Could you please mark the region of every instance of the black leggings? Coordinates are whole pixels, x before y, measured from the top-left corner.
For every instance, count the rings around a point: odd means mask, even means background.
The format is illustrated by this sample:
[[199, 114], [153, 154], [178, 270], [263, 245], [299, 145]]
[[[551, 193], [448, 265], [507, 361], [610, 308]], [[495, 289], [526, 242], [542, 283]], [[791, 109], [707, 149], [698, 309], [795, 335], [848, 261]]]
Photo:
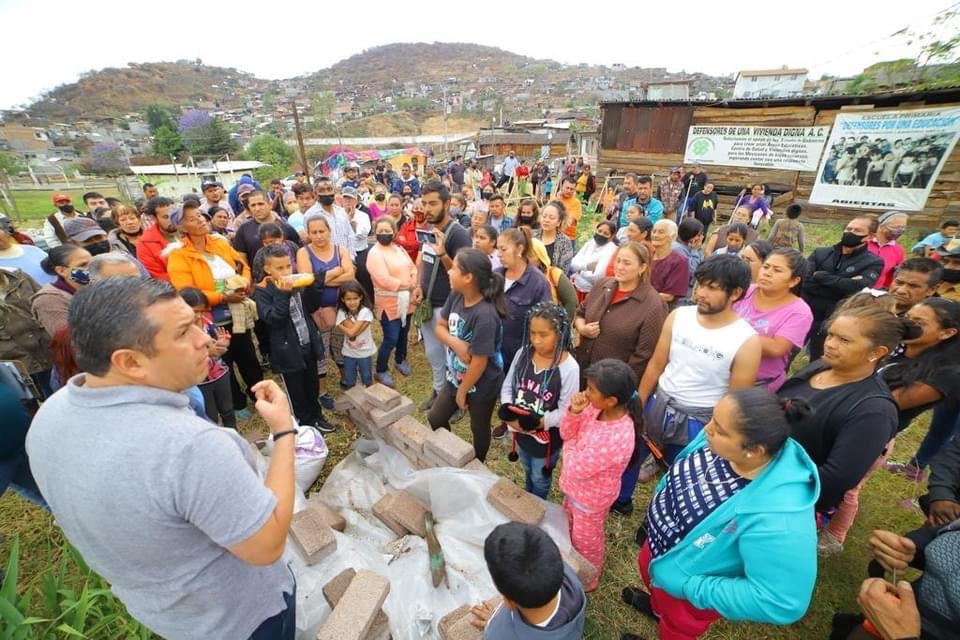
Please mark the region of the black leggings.
[[[239, 410], [246, 409], [248, 396], [251, 401], [255, 401], [255, 396], [251, 390], [254, 385], [262, 381], [263, 375], [252, 339], [251, 333], [248, 331], [244, 333], [233, 333], [228, 348], [222, 359], [231, 371], [231, 387], [234, 409]], [[246, 388], [246, 396], [242, 391], [236, 374], [233, 369], [234, 363]]]
[[232, 372], [229, 371], [215, 381], [206, 382], [199, 385], [200, 390], [204, 398], [207, 417], [216, 425], [221, 421], [224, 427], [236, 429], [236, 421], [233, 403], [231, 385]]
[[312, 364], [299, 371], [282, 373], [281, 375], [294, 411], [297, 420], [300, 425], [315, 425], [322, 416], [322, 410], [318, 401], [319, 389], [319, 380], [316, 365]]
[[[476, 384], [476, 390], [466, 396], [476, 458], [483, 462], [489, 449], [491, 438], [491, 417], [498, 398], [502, 379], [502, 373], [490, 382]], [[456, 401], [457, 388], [448, 381], [444, 385], [428, 413], [428, 421], [432, 429], [450, 428], [449, 421], [458, 408]]]

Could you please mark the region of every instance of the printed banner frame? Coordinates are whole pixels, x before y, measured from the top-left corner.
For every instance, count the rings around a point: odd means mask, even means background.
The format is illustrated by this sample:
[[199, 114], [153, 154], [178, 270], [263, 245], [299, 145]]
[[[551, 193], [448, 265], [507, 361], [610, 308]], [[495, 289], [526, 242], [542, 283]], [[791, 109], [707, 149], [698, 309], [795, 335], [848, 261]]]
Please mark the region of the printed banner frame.
[[791, 170], [811, 172], [816, 171], [830, 130], [830, 126], [813, 126], [809, 127], [731, 124], [695, 125], [690, 127], [685, 148], [684, 164], [718, 165], [768, 169]]

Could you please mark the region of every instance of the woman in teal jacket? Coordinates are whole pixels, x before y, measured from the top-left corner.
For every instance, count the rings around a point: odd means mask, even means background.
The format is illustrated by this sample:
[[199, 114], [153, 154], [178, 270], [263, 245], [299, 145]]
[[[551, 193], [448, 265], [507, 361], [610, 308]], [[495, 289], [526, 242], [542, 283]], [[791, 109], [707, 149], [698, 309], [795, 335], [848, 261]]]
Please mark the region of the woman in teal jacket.
[[[712, 420], [683, 451], [660, 482], [648, 508], [648, 535], [639, 556], [640, 571], [649, 592], [630, 587], [623, 590], [624, 601], [658, 620], [660, 639], [675, 640], [700, 637], [716, 619], [786, 624], [799, 620], [808, 609], [815, 582], [817, 565], [814, 509], [819, 493], [818, 470], [801, 446], [789, 438], [790, 424], [810, 412], [803, 400], [781, 401], [760, 387], [732, 391], [715, 406]], [[626, 633], [624, 640], [637, 637]]]

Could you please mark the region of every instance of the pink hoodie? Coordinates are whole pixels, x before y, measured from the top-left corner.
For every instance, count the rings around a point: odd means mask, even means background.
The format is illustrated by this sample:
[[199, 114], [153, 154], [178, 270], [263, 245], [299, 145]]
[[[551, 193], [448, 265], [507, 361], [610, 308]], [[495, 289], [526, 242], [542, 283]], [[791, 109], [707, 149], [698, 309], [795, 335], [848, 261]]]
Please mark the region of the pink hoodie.
[[598, 420], [600, 411], [590, 406], [579, 414], [567, 412], [560, 421], [560, 435], [564, 442], [560, 488], [563, 493], [582, 506], [593, 511], [606, 511], [619, 495], [621, 477], [633, 452], [635, 435], [632, 418], [628, 413], [616, 421], [608, 422]]

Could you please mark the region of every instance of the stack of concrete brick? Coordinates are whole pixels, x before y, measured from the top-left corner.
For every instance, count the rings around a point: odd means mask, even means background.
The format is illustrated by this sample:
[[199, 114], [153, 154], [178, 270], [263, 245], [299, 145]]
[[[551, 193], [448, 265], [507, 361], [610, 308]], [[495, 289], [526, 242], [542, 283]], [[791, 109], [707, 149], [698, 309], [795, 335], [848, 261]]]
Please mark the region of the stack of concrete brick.
[[541, 501], [506, 478], [500, 478], [487, 494], [487, 501], [512, 521], [533, 525], [539, 524], [545, 516], [545, 507]]
[[411, 399], [384, 385], [378, 383], [368, 387], [358, 385], [347, 391], [337, 405], [340, 410], [344, 410], [350, 420], [365, 436], [382, 438], [386, 428], [401, 418], [414, 412], [414, 404]]
[[333, 530], [324, 517], [317, 509], [307, 508], [294, 514], [291, 521], [290, 535], [295, 545], [308, 565], [313, 565], [333, 553], [337, 549], [336, 539], [333, 534]]
[[[474, 626], [472, 622], [475, 617], [471, 610], [471, 605], [462, 605], [449, 613], [441, 619], [438, 625], [438, 629], [440, 640], [481, 640], [483, 636], [483, 631]], [[485, 601], [491, 611], [496, 609], [502, 601], [502, 596], [497, 595]]]
[[[356, 575], [356, 571], [352, 568], [348, 568], [336, 576], [322, 588], [323, 595], [331, 609], [335, 609], [343, 597]], [[362, 640], [389, 640], [391, 636], [389, 628], [389, 620], [387, 615], [381, 607], [376, 613], [369, 630]]]
[[488, 468], [475, 458], [473, 446], [446, 429], [433, 430], [410, 416], [405, 416], [388, 427], [383, 434], [383, 440], [398, 450], [419, 470], [437, 467], [450, 467], [489, 472]]
[[[382, 606], [390, 590], [390, 584], [387, 578], [368, 570], [358, 570], [347, 580], [338, 576], [323, 589], [325, 598], [333, 605], [332, 612], [318, 633], [317, 640], [379, 640], [389, 636], [389, 630], [384, 636], [381, 628], [375, 628], [379, 620], [381, 625], [386, 622], [386, 617], [383, 613]], [[342, 580], [327, 592], [329, 587], [339, 579]], [[332, 596], [339, 595], [334, 605]], [[374, 631], [378, 632], [382, 635], [373, 635]], [[340, 595], [339, 588], [344, 589]]]
[[375, 504], [372, 509], [374, 515], [379, 519], [390, 529], [399, 536], [411, 534], [426, 538], [425, 517], [428, 510], [406, 491], [393, 491], [388, 493]]

